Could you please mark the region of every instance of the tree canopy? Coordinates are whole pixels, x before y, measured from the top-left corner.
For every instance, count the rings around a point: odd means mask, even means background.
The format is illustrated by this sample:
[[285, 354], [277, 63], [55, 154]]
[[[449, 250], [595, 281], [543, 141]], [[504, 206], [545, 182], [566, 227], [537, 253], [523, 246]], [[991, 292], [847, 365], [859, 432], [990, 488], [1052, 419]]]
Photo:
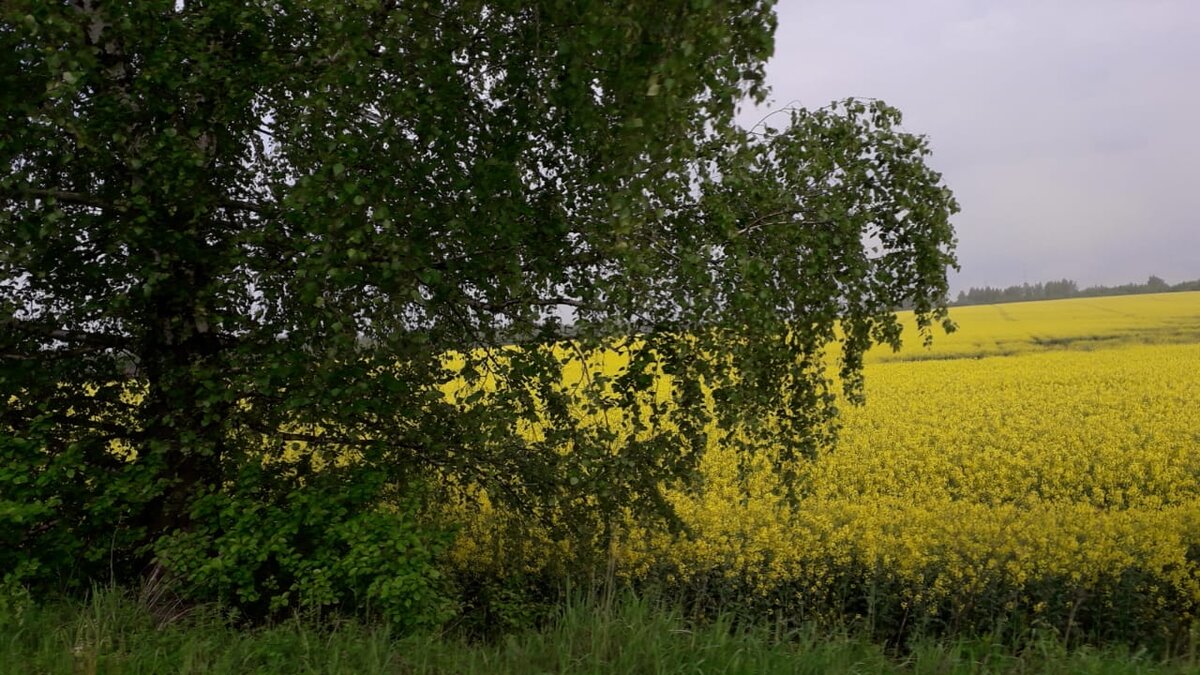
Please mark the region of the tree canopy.
[[[749, 429], [747, 438], [804, 453], [831, 418], [835, 398], [821, 358], [832, 344], [842, 351], [843, 381], [856, 393], [863, 352], [873, 343], [900, 340], [892, 309], [909, 302], [925, 328], [945, 317], [946, 269], [953, 264], [952, 195], [928, 164], [926, 140], [900, 129], [900, 112], [877, 100], [786, 111], [782, 125], [744, 130], [733, 119], [741, 101], [762, 102], [775, 25], [772, 3], [757, 1], [459, 1], [11, 0], [0, 9], [0, 453], [0, 567], [26, 579], [142, 574], [148, 561], [172, 561], [174, 572], [213, 587], [237, 585], [242, 600], [285, 597], [290, 577], [324, 589], [302, 561], [325, 549], [356, 556], [365, 522], [385, 537], [402, 529], [382, 517], [421, 490], [470, 485], [517, 509], [579, 528], [619, 509], [662, 510], [661, 486], [690, 474], [703, 441], [711, 391], [721, 425]], [[612, 429], [578, 424], [578, 410], [637, 405], [656, 372], [673, 376], [670, 394], [615, 450]], [[630, 367], [564, 393], [561, 353], [545, 346], [566, 339], [581, 353], [623, 341]], [[205, 563], [204, 550], [263, 549], [251, 579]], [[449, 400], [442, 388], [456, 376], [501, 382], [484, 403]], [[309, 452], [298, 462], [269, 461], [297, 441]], [[270, 525], [283, 534], [241, 545]], [[461, 358], [461, 373], [447, 371], [447, 354]], [[309, 514], [281, 522], [286, 507]]]

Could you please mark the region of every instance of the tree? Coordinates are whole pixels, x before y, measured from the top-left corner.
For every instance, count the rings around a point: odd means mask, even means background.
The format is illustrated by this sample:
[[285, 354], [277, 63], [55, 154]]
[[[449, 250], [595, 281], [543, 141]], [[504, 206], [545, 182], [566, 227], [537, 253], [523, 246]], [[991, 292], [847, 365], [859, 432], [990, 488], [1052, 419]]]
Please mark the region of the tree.
[[[416, 495], [470, 485], [535, 518], [583, 531], [622, 508], [664, 513], [661, 486], [693, 470], [708, 418], [701, 381], [715, 394], [721, 424], [747, 428], [747, 438], [804, 452], [832, 419], [833, 395], [820, 358], [841, 330], [845, 382], [856, 393], [862, 354], [874, 342], [899, 343], [892, 307], [911, 302], [924, 329], [945, 316], [946, 266], [953, 265], [952, 196], [925, 162], [927, 143], [899, 129], [900, 114], [883, 103], [850, 101], [819, 110], [792, 110], [783, 129], [742, 130], [732, 121], [739, 100], [764, 101], [763, 64], [771, 52], [775, 20], [769, 2], [496, 2], [144, 0], [12, 1], [0, 10], [0, 382], [3, 471], [0, 475], [0, 566], [23, 579], [137, 577], [154, 560], [196, 587], [270, 610], [304, 596], [338, 603], [390, 574], [372, 551], [391, 543]], [[568, 334], [580, 352], [621, 343], [631, 366], [569, 393], [561, 385], [562, 352], [548, 347]], [[629, 437], [577, 422], [580, 409], [638, 405], [654, 372], [673, 375], [674, 388]], [[468, 381], [490, 375], [501, 387], [465, 402], [445, 397], [447, 354], [460, 354]], [[541, 425], [541, 438], [519, 431], [525, 423]]]

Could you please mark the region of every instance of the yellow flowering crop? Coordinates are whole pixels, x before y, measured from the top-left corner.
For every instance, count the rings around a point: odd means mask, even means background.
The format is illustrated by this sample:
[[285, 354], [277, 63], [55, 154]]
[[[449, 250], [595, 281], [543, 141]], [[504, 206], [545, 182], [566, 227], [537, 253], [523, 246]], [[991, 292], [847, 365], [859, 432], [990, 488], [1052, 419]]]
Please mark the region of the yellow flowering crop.
[[899, 353], [878, 349], [867, 360], [876, 362], [933, 358], [938, 359], [1006, 355], [1057, 348], [1092, 349], [1140, 343], [1154, 344], [1188, 342], [1200, 342], [1200, 292], [1187, 292], [1014, 303], [953, 308], [951, 314], [959, 329], [950, 335], [938, 335], [932, 348], [926, 349], [915, 336], [915, 329], [910, 312], [902, 315], [906, 325], [906, 344]]
[[[829, 598], [850, 580], [892, 589], [894, 603], [934, 613], [965, 611], [981, 599], [1038, 613], [1056, 599], [1102, 598], [1111, 606], [1118, 587], [1148, 608], [1171, 603], [1181, 619], [1200, 606], [1200, 292], [961, 308], [951, 313], [961, 330], [927, 349], [914, 344], [899, 353], [873, 353], [866, 370], [867, 405], [843, 407], [840, 444], [797, 466], [797, 501], [786, 500], [767, 456], [744, 457], [714, 428], [703, 464], [701, 488], [671, 494], [688, 531], [676, 535], [630, 522], [613, 550], [618, 572], [634, 579], [656, 575], [687, 585], [715, 577], [762, 594]], [[458, 560], [474, 565], [494, 563], [497, 513], [483, 513], [466, 522]]]

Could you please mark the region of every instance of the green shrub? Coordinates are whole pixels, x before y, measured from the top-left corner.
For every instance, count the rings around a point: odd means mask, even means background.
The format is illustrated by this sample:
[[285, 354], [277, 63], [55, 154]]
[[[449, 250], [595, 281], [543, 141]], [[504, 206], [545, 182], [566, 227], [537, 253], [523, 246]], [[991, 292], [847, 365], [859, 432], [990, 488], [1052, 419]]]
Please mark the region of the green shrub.
[[410, 496], [398, 505], [388, 502], [386, 486], [372, 473], [333, 472], [279, 487], [266, 496], [259, 483], [267, 471], [245, 471], [238, 487], [200, 497], [192, 509], [194, 527], [178, 530], [159, 540], [155, 548], [158, 560], [179, 583], [186, 594], [197, 599], [218, 599], [252, 620], [277, 615], [286, 610], [318, 611], [333, 608], [374, 613], [401, 630], [432, 626], [445, 620], [453, 612], [445, 581], [438, 568], [438, 559], [450, 542], [450, 532], [419, 522], [417, 497]]
[[163, 493], [160, 462], [152, 456], [130, 463], [109, 452], [102, 438], [77, 438], [63, 444], [34, 436], [25, 437], [0, 431], [0, 582], [29, 585], [34, 590], [47, 587], [84, 592], [97, 580], [129, 582], [145, 564], [147, 552], [140, 543], [145, 540], [148, 506]]

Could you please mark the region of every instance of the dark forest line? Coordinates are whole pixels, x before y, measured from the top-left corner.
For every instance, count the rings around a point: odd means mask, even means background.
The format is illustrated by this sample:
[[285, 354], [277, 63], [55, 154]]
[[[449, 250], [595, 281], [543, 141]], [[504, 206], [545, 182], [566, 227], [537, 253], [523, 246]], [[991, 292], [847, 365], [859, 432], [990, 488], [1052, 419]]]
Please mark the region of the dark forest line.
[[988, 286], [971, 288], [960, 292], [952, 304], [958, 306], [1019, 302], [1086, 297], [1094, 297], [1188, 291], [1200, 291], [1200, 279], [1171, 284], [1159, 277], [1152, 275], [1143, 283], [1131, 283], [1113, 286], [1096, 285], [1080, 289], [1075, 281], [1067, 279], [1030, 284], [1026, 283], [1001, 288]]

